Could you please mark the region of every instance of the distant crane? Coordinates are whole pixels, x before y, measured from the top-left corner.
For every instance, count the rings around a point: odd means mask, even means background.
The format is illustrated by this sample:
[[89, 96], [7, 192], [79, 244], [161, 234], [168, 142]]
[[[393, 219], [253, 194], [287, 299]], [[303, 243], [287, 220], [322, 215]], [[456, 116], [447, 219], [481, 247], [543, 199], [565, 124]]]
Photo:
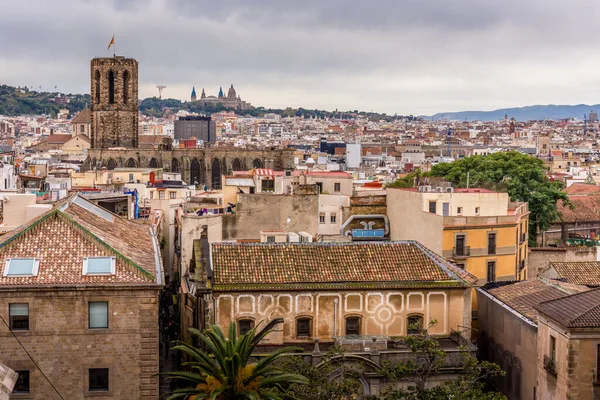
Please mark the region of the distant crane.
[[155, 87], [158, 89], [159, 93], [159, 99], [162, 99], [162, 90], [166, 88], [167, 87], [163, 84], [162, 73], [161, 76], [161, 83]]

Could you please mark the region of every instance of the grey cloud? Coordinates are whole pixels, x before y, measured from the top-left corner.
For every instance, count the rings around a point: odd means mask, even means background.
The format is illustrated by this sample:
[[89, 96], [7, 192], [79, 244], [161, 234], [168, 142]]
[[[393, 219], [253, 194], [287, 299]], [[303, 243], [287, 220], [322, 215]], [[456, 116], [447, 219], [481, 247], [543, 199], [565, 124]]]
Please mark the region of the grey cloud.
[[598, 80], [595, 26], [600, 13], [600, 2], [579, 0], [550, 1], [482, 0], [379, 0], [375, 1], [317, 0], [290, 1], [274, 0], [201, 1], [187, 0], [30, 1], [18, 3], [0, 0], [4, 23], [0, 25], [0, 83], [55, 85], [72, 92], [89, 90], [89, 59], [95, 56], [107, 56], [106, 47], [114, 30], [118, 53], [135, 57], [140, 61], [141, 96], [155, 95], [153, 87], [162, 78], [167, 87], [165, 95], [187, 99], [192, 85], [216, 92], [218, 87], [234, 83], [242, 97], [256, 104], [281, 107], [290, 106], [373, 109], [387, 112], [416, 113], [468, 108], [489, 108], [525, 104], [529, 101], [564, 103], [598, 102], [590, 82]]

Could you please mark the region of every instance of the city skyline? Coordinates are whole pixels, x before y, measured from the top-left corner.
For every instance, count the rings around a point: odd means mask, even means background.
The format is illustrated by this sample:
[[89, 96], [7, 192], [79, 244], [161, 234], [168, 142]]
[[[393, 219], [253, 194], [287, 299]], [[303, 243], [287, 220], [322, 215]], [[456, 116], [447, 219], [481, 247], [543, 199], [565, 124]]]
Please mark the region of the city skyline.
[[0, 0], [5, 16], [0, 35], [11, 39], [0, 43], [0, 84], [39, 86], [51, 91], [56, 84], [60, 92], [89, 93], [88, 60], [95, 56], [112, 56], [106, 48], [114, 31], [117, 54], [134, 57], [140, 61], [140, 98], [158, 96], [156, 84], [166, 84], [162, 97], [188, 100], [193, 86], [213, 92], [215, 87], [234, 85], [244, 98], [256, 105], [275, 108], [292, 107], [371, 111], [414, 115], [466, 110], [486, 110], [536, 104], [595, 104], [599, 102], [594, 89], [600, 85], [600, 76], [597, 72], [593, 24], [600, 11], [599, 5], [589, 0], [542, 2], [452, 1], [422, 3], [414, 1], [378, 1], [376, 7], [357, 2], [295, 3], [268, 1], [253, 2], [251, 7], [236, 0], [223, 5], [204, 2], [124, 1], [94, 2], [61, 1], [61, 7], [43, 2], [20, 4]]

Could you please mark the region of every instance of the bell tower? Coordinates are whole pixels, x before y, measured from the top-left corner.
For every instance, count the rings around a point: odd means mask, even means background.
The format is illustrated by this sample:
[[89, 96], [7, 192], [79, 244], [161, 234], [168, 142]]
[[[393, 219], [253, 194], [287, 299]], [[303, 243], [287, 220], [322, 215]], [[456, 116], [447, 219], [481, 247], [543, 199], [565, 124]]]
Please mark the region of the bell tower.
[[98, 149], [115, 148], [113, 147], [138, 148], [138, 63], [135, 59], [118, 56], [104, 58], [95, 58], [91, 60], [91, 88], [90, 92], [91, 108], [91, 147]]

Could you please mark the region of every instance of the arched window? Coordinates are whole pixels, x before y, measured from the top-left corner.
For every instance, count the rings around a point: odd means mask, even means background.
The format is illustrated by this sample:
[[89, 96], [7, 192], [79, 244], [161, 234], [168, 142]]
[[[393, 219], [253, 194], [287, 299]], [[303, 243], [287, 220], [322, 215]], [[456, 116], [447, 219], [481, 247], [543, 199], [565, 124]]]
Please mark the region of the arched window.
[[109, 104], [114, 104], [114, 91], [115, 79], [115, 75], [114, 73], [111, 69], [108, 73], [108, 80], [109, 100]]
[[212, 176], [211, 174], [212, 184], [212, 189], [217, 189], [215, 190], [221, 189], [221, 164], [219, 160], [215, 158], [212, 162], [211, 164]]
[[100, 72], [97, 70], [96, 69], [94, 78], [95, 84], [95, 100], [96, 104], [99, 104], [100, 102]]
[[349, 316], [345, 318], [345, 334], [348, 335], [360, 335], [361, 331], [361, 318], [357, 316]]
[[137, 163], [136, 162], [133, 158], [129, 158], [126, 163], [126, 167], [130, 168], [134, 168], [137, 167]]
[[124, 71], [123, 76], [123, 104], [127, 104], [128, 103], [129, 93], [129, 73], [128, 71]]
[[110, 158], [107, 163], [106, 166], [108, 170], [114, 170], [117, 166], [117, 164], [115, 160], [111, 158]]
[[296, 320], [296, 337], [299, 339], [306, 339], [312, 337], [312, 320], [309, 318], [303, 317], [301, 317]]
[[407, 318], [407, 335], [413, 335], [422, 333], [424, 329], [423, 322], [423, 316], [421, 315], [409, 315]]
[[239, 335], [243, 335], [250, 331], [254, 326], [254, 321], [250, 319], [241, 319], [239, 320], [238, 321], [238, 333]]
[[232, 161], [232, 170], [235, 171], [240, 171], [244, 170], [242, 161], [238, 158], [234, 158]]
[[252, 163], [254, 169], [255, 168], [263, 168], [263, 164], [261, 160], [257, 158], [258, 159], [254, 159]]
[[180, 166], [179, 161], [175, 158], [172, 159], [171, 170], [172, 172], [176, 173], [180, 172]]
[[158, 168], [159, 166], [158, 162], [156, 158], [151, 158], [151, 160], [149, 162], [149, 168]]

